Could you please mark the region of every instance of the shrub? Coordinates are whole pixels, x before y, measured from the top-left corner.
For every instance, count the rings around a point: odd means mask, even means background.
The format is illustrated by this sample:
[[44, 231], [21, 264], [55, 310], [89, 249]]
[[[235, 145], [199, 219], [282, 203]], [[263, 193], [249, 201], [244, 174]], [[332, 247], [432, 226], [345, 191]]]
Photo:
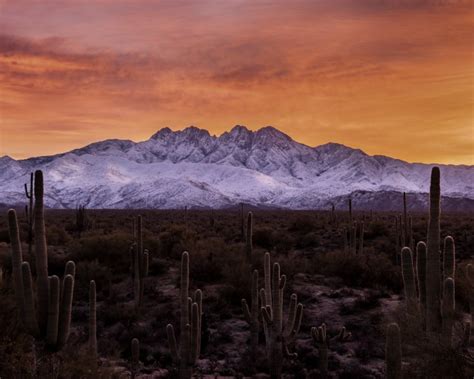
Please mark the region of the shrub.
[[373, 288], [388, 288], [398, 290], [401, 288], [401, 277], [399, 268], [393, 264], [385, 254], [364, 253], [362, 254], [350, 254], [339, 251], [329, 252], [329, 253], [316, 255], [314, 266], [316, 272], [326, 275], [332, 275], [337, 276], [343, 279], [346, 285]]
[[268, 227], [263, 227], [265, 228], [255, 228], [255, 229], [253, 233], [253, 241], [254, 245], [259, 246], [265, 249], [270, 250], [273, 248], [274, 244], [274, 234], [272, 229]]
[[170, 257], [176, 259], [180, 259], [182, 252], [187, 250], [191, 250], [191, 248], [194, 244], [196, 239], [195, 233], [190, 231], [186, 231], [185, 227], [177, 225], [172, 225], [158, 236], [160, 254], [166, 257]]

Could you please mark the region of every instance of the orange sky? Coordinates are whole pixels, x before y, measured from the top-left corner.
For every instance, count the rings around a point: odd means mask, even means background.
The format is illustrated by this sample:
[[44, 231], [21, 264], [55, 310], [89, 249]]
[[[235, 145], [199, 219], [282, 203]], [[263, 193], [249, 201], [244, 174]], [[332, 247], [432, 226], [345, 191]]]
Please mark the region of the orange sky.
[[20, 158], [61, 152], [106, 138], [147, 139], [158, 129], [167, 126], [178, 130], [192, 124], [218, 134], [239, 123], [254, 129], [271, 124], [298, 140], [312, 146], [332, 141], [360, 148], [370, 154], [383, 154], [411, 161], [474, 164], [474, 88], [473, 41], [474, 12], [471, 1], [415, 0], [265, 0], [198, 0], [141, 1], [137, 0], [55, 1], [0, 0], [0, 154]]

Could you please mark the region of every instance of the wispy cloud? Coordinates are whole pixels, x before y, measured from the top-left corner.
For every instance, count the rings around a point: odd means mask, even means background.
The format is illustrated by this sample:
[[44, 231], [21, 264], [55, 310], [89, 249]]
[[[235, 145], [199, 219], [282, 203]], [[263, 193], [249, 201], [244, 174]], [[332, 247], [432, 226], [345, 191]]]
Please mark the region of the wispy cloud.
[[[0, 120], [3, 140], [11, 141], [0, 145], [0, 152], [22, 156], [51, 153], [102, 138], [113, 137], [143, 139], [162, 126], [181, 127], [194, 123], [218, 133], [237, 123], [245, 123], [253, 128], [271, 123], [309, 145], [336, 141], [363, 148], [369, 152], [392, 155], [410, 160], [456, 162], [472, 162], [473, 130], [472, 4], [467, 1], [350, 0], [320, 1], [300, 0], [248, 1], [244, 0], [214, 1], [134, 1], [130, 0], [70, 1], [17, 1], [2, 2], [0, 16]], [[38, 138], [27, 140], [17, 137], [23, 131], [34, 132]], [[415, 146], [405, 143], [414, 136], [424, 142]]]

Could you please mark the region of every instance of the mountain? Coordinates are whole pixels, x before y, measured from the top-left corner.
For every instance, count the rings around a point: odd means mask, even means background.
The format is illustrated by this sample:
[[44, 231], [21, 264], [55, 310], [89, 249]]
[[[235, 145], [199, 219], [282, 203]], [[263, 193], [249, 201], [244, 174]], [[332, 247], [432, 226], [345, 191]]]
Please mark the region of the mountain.
[[[73, 208], [82, 203], [90, 208], [165, 208], [200, 207], [226, 208], [242, 202], [258, 206], [301, 209], [308, 208], [327, 208], [331, 202], [342, 206], [349, 195], [358, 196], [353, 207], [365, 209], [396, 209], [401, 205], [394, 193], [407, 192], [423, 207], [426, 202], [421, 195], [428, 192], [431, 165], [406, 162], [383, 156], [370, 156], [360, 150], [333, 143], [312, 147], [299, 143], [275, 128], [268, 126], [254, 132], [238, 125], [219, 136], [212, 135], [207, 131], [192, 126], [180, 131], [163, 128], [143, 142], [113, 139], [98, 142], [62, 154], [18, 160], [5, 156], [0, 158], [0, 203], [9, 205], [24, 204], [23, 184], [28, 182], [30, 172], [40, 168], [45, 172], [46, 206], [58, 208]], [[474, 166], [458, 165], [439, 165], [442, 174], [441, 186], [446, 206], [453, 209], [474, 210]]]

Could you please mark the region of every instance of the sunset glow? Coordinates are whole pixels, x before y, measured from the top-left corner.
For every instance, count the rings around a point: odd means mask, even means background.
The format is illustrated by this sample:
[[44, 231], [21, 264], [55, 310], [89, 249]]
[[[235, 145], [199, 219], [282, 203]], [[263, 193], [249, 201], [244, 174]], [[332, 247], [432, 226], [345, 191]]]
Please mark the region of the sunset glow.
[[119, 0], [73, 1], [7, 1], [0, 1], [0, 154], [19, 158], [58, 153], [106, 138], [145, 140], [163, 126], [178, 130], [193, 124], [218, 135], [238, 123], [253, 130], [271, 124], [301, 142], [313, 146], [332, 141], [359, 148], [370, 154], [383, 154], [410, 161], [474, 164], [474, 84], [473, 37], [474, 13], [471, 1], [343, 0], [247, 1], [243, 0], [155, 1]]

